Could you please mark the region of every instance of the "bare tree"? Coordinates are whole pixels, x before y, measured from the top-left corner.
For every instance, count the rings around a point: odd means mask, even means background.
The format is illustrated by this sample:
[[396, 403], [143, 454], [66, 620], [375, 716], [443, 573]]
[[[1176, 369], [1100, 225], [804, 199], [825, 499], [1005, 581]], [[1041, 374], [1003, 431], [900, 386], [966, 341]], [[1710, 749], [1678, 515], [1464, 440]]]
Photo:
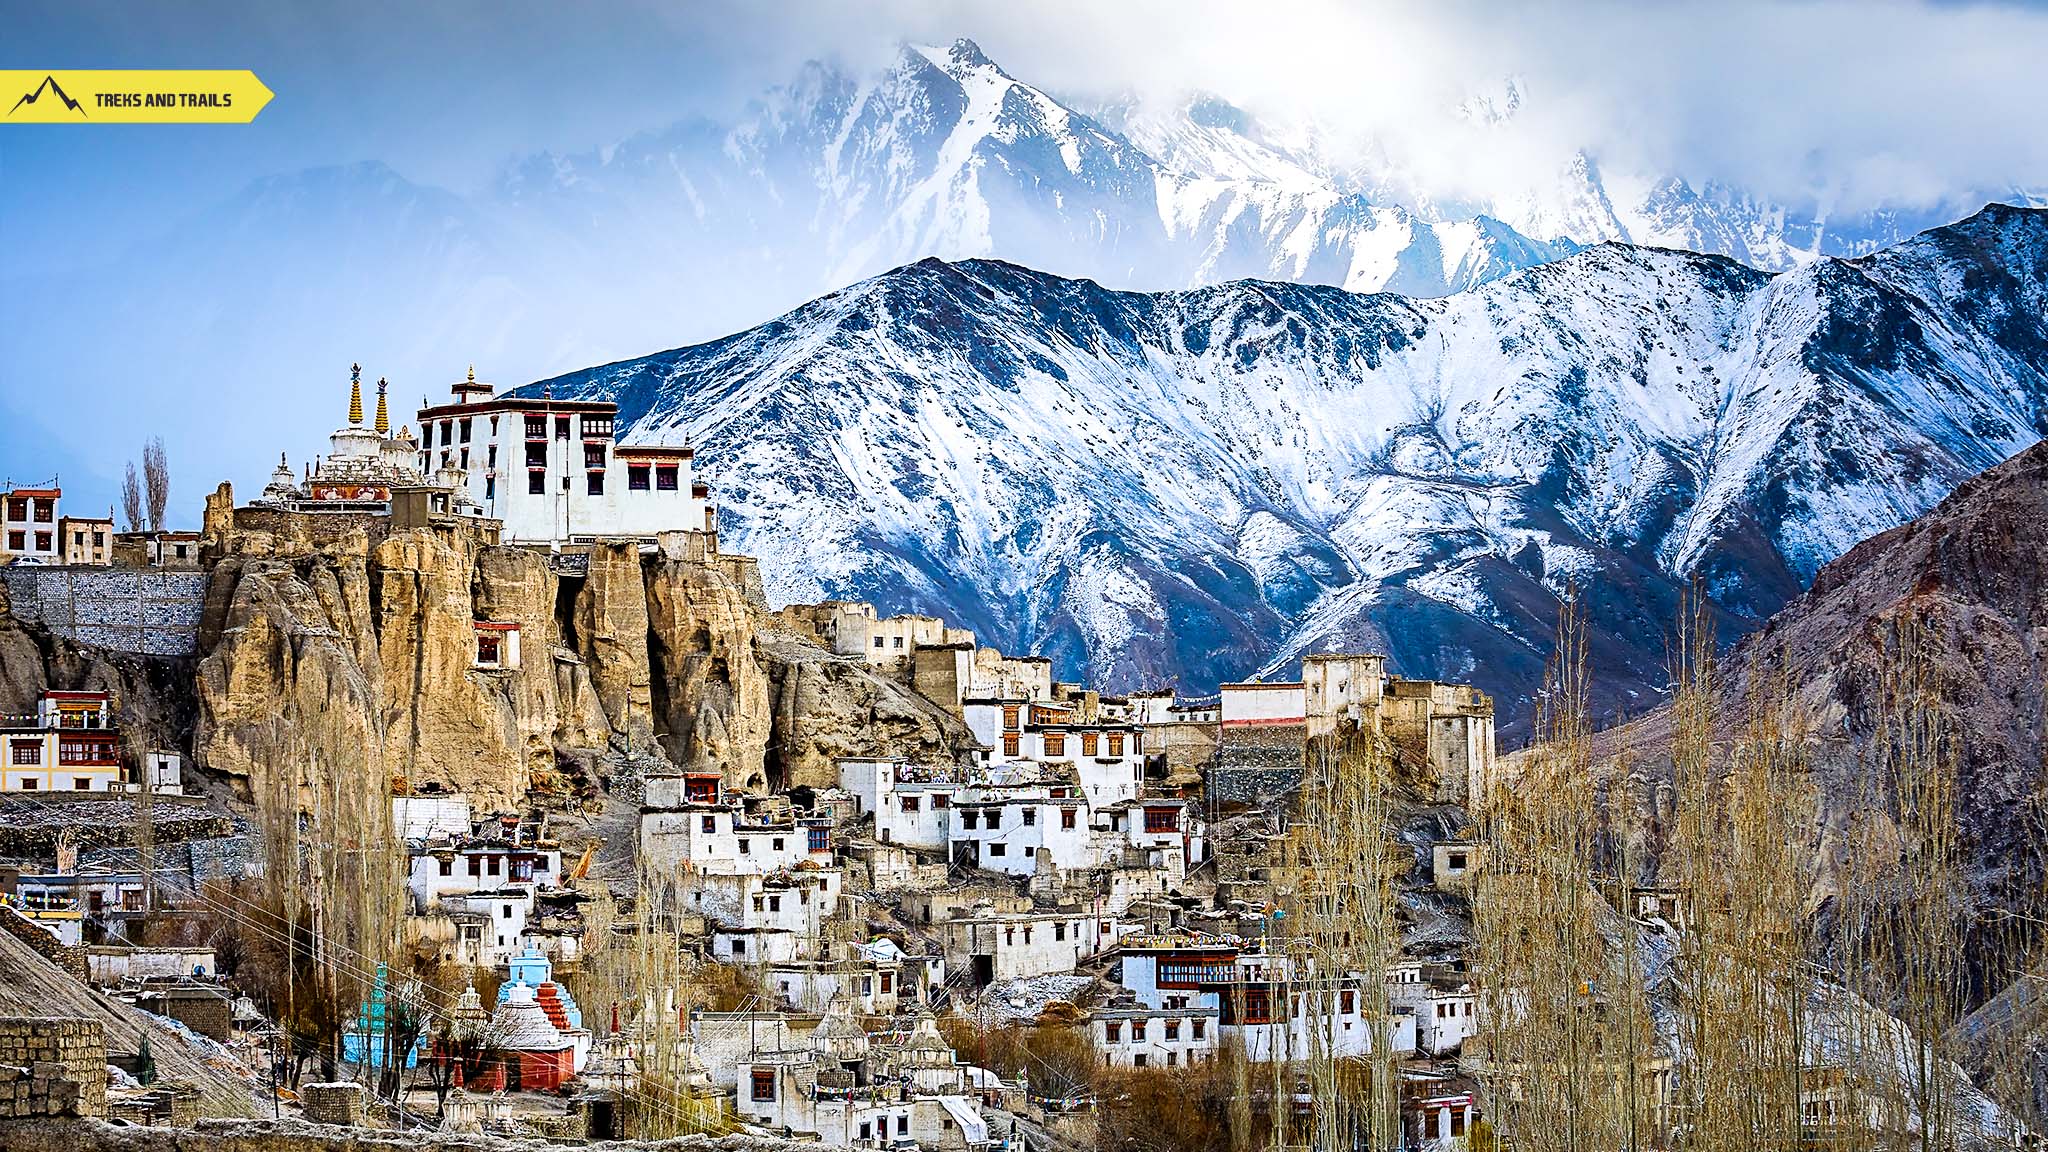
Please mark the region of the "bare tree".
[[127, 466], [122, 492], [123, 509], [129, 531], [140, 531], [143, 527], [144, 507], [142, 490], [134, 463], [131, 461]]
[[152, 530], [160, 531], [164, 529], [170, 482], [170, 477], [165, 449], [161, 437], [154, 437], [145, 445], [143, 455], [143, 469], [146, 488], [148, 517]]

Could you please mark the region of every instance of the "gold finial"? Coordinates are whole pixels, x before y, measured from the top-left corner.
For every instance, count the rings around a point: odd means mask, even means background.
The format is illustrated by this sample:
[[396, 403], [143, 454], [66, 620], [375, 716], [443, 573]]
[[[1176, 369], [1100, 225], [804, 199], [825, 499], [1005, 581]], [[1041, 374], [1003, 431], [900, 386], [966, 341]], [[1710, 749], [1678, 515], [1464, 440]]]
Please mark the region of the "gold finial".
[[474, 366], [471, 363], [468, 367], [467, 378], [467, 383], [474, 385], [476, 381]]
[[352, 364], [351, 397], [348, 418], [350, 427], [362, 425], [363, 415], [360, 380], [360, 364]]
[[387, 382], [385, 378], [380, 377], [377, 386], [377, 400], [374, 425], [375, 431], [381, 436], [388, 436], [389, 431], [388, 412], [386, 398]]

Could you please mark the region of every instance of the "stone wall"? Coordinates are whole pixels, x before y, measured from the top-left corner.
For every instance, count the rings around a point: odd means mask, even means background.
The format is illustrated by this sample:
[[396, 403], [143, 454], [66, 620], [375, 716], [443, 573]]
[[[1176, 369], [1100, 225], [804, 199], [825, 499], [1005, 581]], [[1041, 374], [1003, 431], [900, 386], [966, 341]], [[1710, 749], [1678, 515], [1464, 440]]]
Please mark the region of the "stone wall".
[[[82, 979], [87, 975], [86, 953], [82, 946], [68, 946], [63, 944], [42, 927], [10, 909], [0, 909], [0, 929], [24, 943], [37, 954], [57, 965], [65, 971]], [[5, 1058], [0, 1056], [0, 1062], [5, 1062]]]
[[348, 1127], [360, 1125], [362, 1118], [362, 1086], [352, 1082], [310, 1083], [302, 1085], [299, 1095], [306, 1117], [311, 1123]]
[[1296, 790], [1303, 774], [1306, 722], [1286, 724], [1230, 725], [1220, 728], [1215, 765], [1206, 789], [1210, 801], [1231, 804], [1259, 804]]
[[[64, 1116], [104, 1117], [107, 1112], [107, 1066], [103, 1026], [98, 1020], [64, 1017], [0, 1019], [0, 1119]], [[11, 1139], [0, 1139], [0, 1145], [15, 1147]]]
[[54, 635], [107, 650], [155, 656], [189, 655], [195, 652], [205, 600], [207, 578], [204, 573], [189, 570], [10, 566], [0, 572], [7, 586], [10, 610], [17, 619], [39, 625]]

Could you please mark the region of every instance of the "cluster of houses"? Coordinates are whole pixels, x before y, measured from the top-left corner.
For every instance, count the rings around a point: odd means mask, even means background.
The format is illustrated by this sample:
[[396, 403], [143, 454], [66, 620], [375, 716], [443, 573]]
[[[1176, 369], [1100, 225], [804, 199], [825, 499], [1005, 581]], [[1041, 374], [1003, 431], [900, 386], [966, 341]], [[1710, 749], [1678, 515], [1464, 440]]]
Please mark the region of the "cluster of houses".
[[[1056, 680], [1046, 658], [1002, 654], [934, 616], [883, 616], [867, 603], [838, 601], [780, 609], [775, 623], [930, 699], [972, 733], [972, 751], [937, 763], [920, 750], [839, 760], [836, 786], [785, 793], [737, 784], [720, 770], [644, 774], [634, 835], [641, 887], [698, 962], [735, 968], [758, 994], [742, 1012], [691, 1012], [686, 1022], [687, 1091], [736, 1124], [854, 1147], [981, 1149], [997, 1142], [989, 1109], [1039, 1106], [996, 1073], [964, 1063], [938, 1028], [947, 1012], [1027, 1020], [1086, 985], [1097, 991], [1076, 1025], [1106, 1067], [1171, 1070], [1211, 1059], [1229, 1045], [1260, 1061], [1320, 1050], [1361, 1056], [1380, 1044], [1417, 1056], [1414, 1131], [1433, 1139], [1462, 1139], [1477, 1114], [1454, 1058], [1475, 1024], [1471, 985], [1453, 959], [1405, 958], [1383, 978], [1313, 965], [1287, 937], [1257, 845], [1286, 834], [1288, 806], [1321, 737], [1357, 730], [1384, 739], [1435, 804], [1466, 805], [1483, 796], [1494, 756], [1492, 701], [1471, 687], [1398, 678], [1376, 654], [1309, 655], [1297, 681], [1224, 684], [1214, 696], [1186, 699], [1169, 690], [1114, 696]], [[612, 403], [496, 394], [472, 372], [394, 433], [383, 380], [367, 419], [360, 369], [351, 374], [349, 417], [321, 458], [279, 469], [235, 523], [389, 516], [393, 528], [467, 523], [489, 540], [565, 554], [598, 541], [636, 540], [651, 548], [680, 532], [714, 543], [718, 516], [688, 448], [624, 441]], [[474, 811], [464, 796], [405, 793], [392, 797], [392, 832], [405, 844], [409, 942], [453, 965], [496, 974], [494, 996], [467, 988], [442, 1026], [397, 1059], [438, 1059], [463, 1038], [488, 1037], [492, 1055], [462, 1087], [468, 1094], [582, 1092], [599, 1107], [629, 1097], [645, 1058], [618, 1028], [587, 1020], [568, 987], [585, 959], [591, 852], [571, 860], [535, 815]], [[112, 791], [140, 778], [179, 785], [176, 758], [126, 767], [106, 694], [51, 692], [35, 716], [0, 718], [0, 792]], [[111, 522], [61, 519], [54, 486], [6, 494], [5, 540], [17, 563], [118, 563]], [[382, 979], [347, 1032], [352, 1064], [391, 1059]], [[476, 666], [519, 667], [518, 629], [479, 620]], [[1480, 866], [1476, 848], [1451, 844], [1430, 862], [1447, 891]], [[1267, 820], [1272, 836], [1239, 833], [1243, 819]]]
[[103, 517], [61, 515], [62, 488], [55, 480], [32, 486], [10, 484], [0, 492], [0, 566], [145, 567], [197, 568], [200, 560], [199, 534], [193, 531], [136, 529], [118, 532], [112, 512]]

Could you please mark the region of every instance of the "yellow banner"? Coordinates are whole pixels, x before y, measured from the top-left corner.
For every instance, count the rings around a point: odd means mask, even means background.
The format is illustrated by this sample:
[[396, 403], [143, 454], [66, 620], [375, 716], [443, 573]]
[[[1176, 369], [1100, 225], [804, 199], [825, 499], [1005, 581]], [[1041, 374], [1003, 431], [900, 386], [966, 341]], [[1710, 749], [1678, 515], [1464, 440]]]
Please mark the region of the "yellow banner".
[[45, 71], [0, 70], [0, 123], [249, 123], [272, 98], [272, 92], [249, 70], [67, 70]]

